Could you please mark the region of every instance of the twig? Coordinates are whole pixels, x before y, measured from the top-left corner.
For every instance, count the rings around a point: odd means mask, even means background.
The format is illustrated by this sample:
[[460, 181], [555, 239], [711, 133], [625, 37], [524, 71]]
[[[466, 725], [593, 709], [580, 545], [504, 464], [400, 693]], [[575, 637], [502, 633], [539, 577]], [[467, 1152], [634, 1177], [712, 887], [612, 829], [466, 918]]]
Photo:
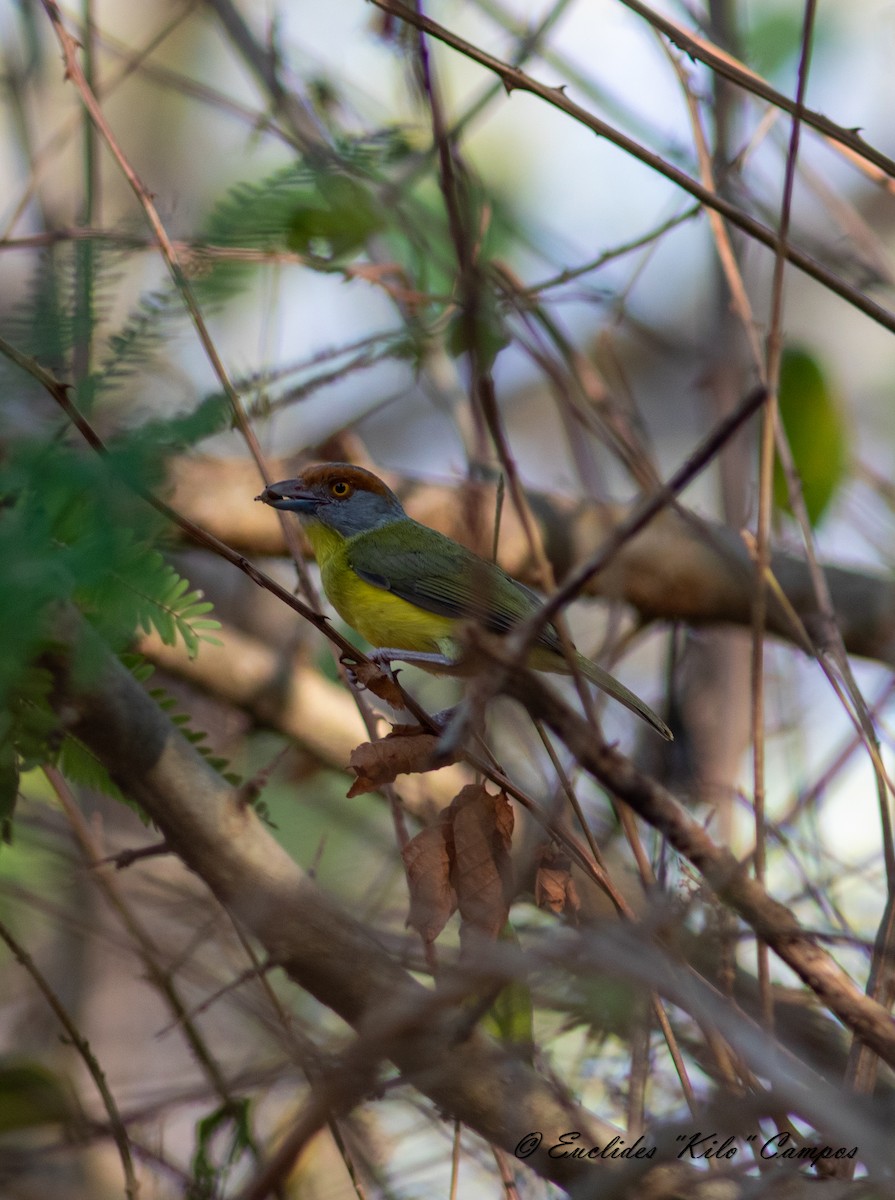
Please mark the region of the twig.
[[[773, 250], [777, 247], [777, 233], [723, 197], [715, 194], [671, 163], [592, 114], [566, 96], [562, 87], [544, 85], [512, 65], [485, 52], [431, 19], [413, 11], [398, 0], [370, 0], [378, 7], [429, 33], [460, 53], [499, 75], [509, 93], [515, 90], [529, 92], [562, 111], [665, 177], [709, 207], [716, 210], [756, 240]], [[895, 313], [879, 304], [807, 254], [788, 244], [786, 248], [787, 260], [884, 327], [895, 333]]]
[[68, 1040], [80, 1056], [98, 1091], [109, 1120], [110, 1131], [117, 1147], [125, 1179], [125, 1191], [130, 1200], [137, 1200], [140, 1187], [135, 1173], [127, 1131], [103, 1072], [91, 1049], [88, 1041], [81, 1033], [65, 1007], [24, 947], [20, 944], [2, 921], [0, 921], [0, 938], [27, 972], [64, 1029]]
[[634, 506], [626, 518], [620, 521], [595, 554], [569, 575], [561, 586], [520, 629], [516, 636], [527, 647], [531, 638], [583, 589], [590, 579], [606, 567], [621, 547], [638, 533], [680, 494], [713, 460], [719, 451], [730, 439], [765, 403], [767, 392], [762, 386], [751, 391], [736, 408], [716, 425], [674, 473], [668, 481]]
[[[816, 935], [804, 930], [790, 909], [774, 900], [757, 880], [752, 879], [730, 851], [717, 845], [706, 831], [659, 782], [643, 773], [613, 747], [595, 743], [586, 721], [531, 672], [509, 671], [503, 689], [522, 703], [560, 737], [589, 773], [657, 830], [696, 867], [720, 898], [732, 907], [840, 1020], [888, 1063], [895, 1066], [895, 1022], [886, 1008], [864, 995], [849, 976], [819, 944]], [[502, 646], [490, 639], [478, 649], [491, 657], [496, 667], [508, 668], [511, 662]]]
[[64, 812], [85, 860], [94, 870], [90, 876], [130, 938], [150, 982], [167, 1006], [195, 1059], [222, 1103], [232, 1106], [234, 1098], [222, 1071], [195, 1024], [172, 979], [170, 970], [162, 966], [159, 952], [151, 937], [125, 899], [113, 875], [101, 869], [102, 859], [99, 849], [85, 819], [74, 800], [67, 782], [57, 768], [46, 765], [43, 770]]
[[838, 125], [823, 114], [810, 109], [775, 89], [760, 76], [746, 67], [732, 56], [706, 40], [691, 33], [639, 0], [620, 0], [624, 5], [641, 16], [687, 55], [709, 67], [712, 71], [794, 117], [798, 111], [800, 121], [848, 150], [851, 155], [874, 165], [888, 177], [895, 177], [895, 161], [867, 142], [854, 130]]

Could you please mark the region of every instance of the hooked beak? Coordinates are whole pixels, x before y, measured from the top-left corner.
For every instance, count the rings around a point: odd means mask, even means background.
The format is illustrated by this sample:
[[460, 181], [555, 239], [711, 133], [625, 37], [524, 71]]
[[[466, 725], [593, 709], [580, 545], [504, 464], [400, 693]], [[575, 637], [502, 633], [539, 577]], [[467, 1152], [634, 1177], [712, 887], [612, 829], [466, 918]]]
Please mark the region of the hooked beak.
[[317, 496], [304, 487], [300, 479], [293, 479], [270, 485], [259, 495], [255, 497], [256, 501], [261, 501], [279, 510], [292, 511], [301, 514], [311, 513], [316, 509], [318, 502]]

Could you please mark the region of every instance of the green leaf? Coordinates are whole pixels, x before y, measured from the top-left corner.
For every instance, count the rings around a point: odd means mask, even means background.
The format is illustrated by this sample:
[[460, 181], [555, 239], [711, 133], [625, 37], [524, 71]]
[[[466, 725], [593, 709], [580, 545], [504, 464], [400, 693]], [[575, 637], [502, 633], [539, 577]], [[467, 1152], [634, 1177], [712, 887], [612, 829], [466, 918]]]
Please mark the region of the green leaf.
[[49, 702], [53, 681], [50, 672], [43, 668], [31, 666], [21, 674], [7, 700], [7, 707], [3, 715], [4, 736], [15, 749], [18, 760], [18, 767], [23, 773], [49, 760], [48, 745], [56, 740], [58, 733], [58, 720]]
[[210, 1200], [222, 1194], [222, 1183], [242, 1157], [248, 1153], [254, 1154], [255, 1148], [250, 1126], [250, 1103], [248, 1099], [239, 1099], [222, 1105], [198, 1122], [196, 1129], [196, 1148], [192, 1162], [192, 1180], [187, 1192], [188, 1200]]
[[90, 788], [120, 802], [127, 803], [140, 817], [144, 824], [148, 824], [148, 818], [141, 808], [127, 799], [112, 779], [105, 766], [88, 747], [71, 735], [65, 735], [59, 748], [57, 766], [64, 776], [71, 783]]
[[772, 75], [798, 54], [800, 44], [803, 15], [794, 9], [765, 8], [749, 24], [746, 37], [747, 62], [764, 75]]
[[179, 729], [182, 734], [218, 773], [233, 786], [241, 786], [242, 778], [231, 771], [229, 761], [216, 755], [207, 740], [208, 734], [204, 731], [191, 728], [189, 714], [176, 711], [176, 700], [162, 688], [151, 688], [149, 694], [160, 709], [166, 713], [170, 721]]
[[213, 607], [198, 589], [190, 591], [189, 581], [178, 574], [158, 551], [139, 543], [127, 544], [127, 531], [122, 531], [121, 542], [114, 560], [116, 569], [109, 569], [90, 587], [80, 590], [77, 599], [94, 624], [114, 646], [121, 647], [132, 635], [135, 627], [149, 633], [154, 628], [165, 644], [174, 645], [179, 635], [193, 658], [202, 641], [216, 642], [209, 632], [220, 628], [220, 622], [205, 616]]
[[[534, 1042], [533, 1021], [533, 1003], [530, 990], [525, 982], [516, 978], [500, 990], [484, 1019], [484, 1027], [503, 1043], [520, 1049], [526, 1056], [530, 1056]], [[499, 940], [510, 944], [521, 950], [518, 937], [511, 923], [507, 922], [500, 934]]]
[[[237, 184], [213, 210], [207, 225], [207, 241], [217, 245], [251, 246], [271, 250], [287, 247], [324, 258], [335, 258], [357, 251], [370, 236], [384, 227], [394, 214], [375, 192], [381, 170], [401, 156], [403, 143], [390, 134], [376, 139], [340, 144], [337, 148], [341, 165], [334, 167], [334, 159], [322, 164], [307, 160], [288, 165], [262, 181]], [[246, 270], [226, 263], [215, 268], [215, 275], [241, 273]]]
[[550, 1006], [566, 1015], [566, 1028], [574, 1028], [580, 1025], [588, 1027], [590, 1036], [598, 1042], [609, 1036], [629, 1039], [637, 1027], [643, 1022], [648, 1011], [649, 1000], [646, 992], [637, 983], [600, 974], [588, 974], [576, 980], [572, 986], [553, 998]]
[[383, 207], [375, 198], [371, 190], [346, 175], [320, 175], [316, 192], [310, 192], [297, 203], [288, 223], [287, 243], [290, 248], [300, 253], [335, 259], [359, 250], [370, 237], [384, 228], [386, 222]]
[[[744, 60], [762, 75], [769, 76], [778, 75], [785, 67], [794, 72], [801, 45], [803, 29], [803, 13], [798, 6], [783, 4], [776, 0], [763, 0], [763, 2], [748, 6], [750, 11], [742, 33], [745, 46]], [[834, 6], [821, 6], [813, 31], [812, 44], [812, 62], [824, 51], [838, 46], [842, 35], [841, 22]]]
[[478, 369], [486, 371], [490, 370], [500, 351], [509, 344], [510, 339], [494, 293], [484, 288], [479, 295], [477, 304], [472, 312], [458, 311], [451, 319], [446, 336], [446, 345], [450, 354], [455, 357], [475, 351]]
[[19, 784], [19, 770], [17, 757], [11, 741], [6, 739], [0, 748], [0, 843], [10, 843], [12, 839], [12, 819], [17, 799]]
[[0, 1060], [0, 1135], [54, 1124], [72, 1125], [80, 1115], [76, 1097], [68, 1081], [63, 1077], [50, 1071], [40, 1063], [30, 1060]]
[[[818, 524], [843, 481], [848, 461], [848, 434], [839, 399], [825, 370], [811, 353], [799, 347], [787, 347], [782, 358], [779, 384], [780, 416], [802, 484], [803, 494], [811, 526]], [[774, 500], [776, 509], [791, 513], [782, 465], [775, 460]]]

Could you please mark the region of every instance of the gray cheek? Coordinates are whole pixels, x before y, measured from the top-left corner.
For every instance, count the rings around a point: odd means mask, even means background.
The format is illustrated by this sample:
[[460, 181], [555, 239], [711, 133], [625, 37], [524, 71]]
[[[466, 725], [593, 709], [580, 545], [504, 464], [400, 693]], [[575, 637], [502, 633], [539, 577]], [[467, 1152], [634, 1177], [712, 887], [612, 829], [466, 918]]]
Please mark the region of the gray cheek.
[[343, 536], [350, 536], [357, 531], [358, 522], [352, 515], [350, 511], [336, 503], [330, 503], [320, 509], [319, 519], [327, 525]]

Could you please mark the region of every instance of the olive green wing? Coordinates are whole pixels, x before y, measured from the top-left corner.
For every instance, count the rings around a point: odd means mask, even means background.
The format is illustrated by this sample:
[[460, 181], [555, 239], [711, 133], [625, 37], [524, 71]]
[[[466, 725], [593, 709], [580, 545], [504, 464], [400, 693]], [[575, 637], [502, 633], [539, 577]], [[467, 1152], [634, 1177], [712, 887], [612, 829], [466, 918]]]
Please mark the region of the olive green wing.
[[[447, 618], [470, 618], [478, 620], [490, 631], [503, 635], [531, 615], [540, 606], [542, 598], [495, 566], [448, 538], [407, 518], [349, 538], [346, 550], [348, 564], [366, 583], [395, 595], [425, 611]], [[578, 668], [596, 685], [646, 720], [666, 738], [673, 737], [664, 722], [638, 697], [597, 664], [577, 654]], [[554, 627], [549, 624], [541, 633], [536, 644], [554, 653], [558, 658], [533, 665], [549, 670], [561, 670], [564, 659], [562, 645]]]
[[[507, 632], [530, 615], [542, 602], [536, 593], [514, 580], [494, 564], [476, 555], [451, 539], [408, 518], [349, 538], [347, 552], [348, 564], [365, 582], [389, 592], [426, 611], [449, 618], [470, 618], [478, 620], [490, 631], [500, 634]], [[558, 641], [552, 627], [540, 641], [552, 647]]]

